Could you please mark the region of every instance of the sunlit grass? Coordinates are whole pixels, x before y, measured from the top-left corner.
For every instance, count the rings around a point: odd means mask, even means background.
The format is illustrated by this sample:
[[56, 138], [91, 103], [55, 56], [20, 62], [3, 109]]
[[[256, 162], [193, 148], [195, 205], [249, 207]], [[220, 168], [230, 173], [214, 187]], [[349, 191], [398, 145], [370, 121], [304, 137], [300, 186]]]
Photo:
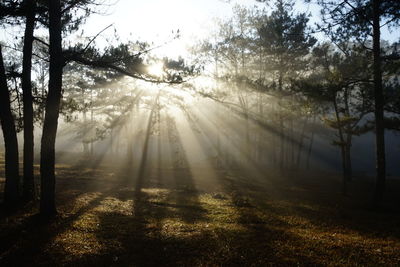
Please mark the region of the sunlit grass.
[[[179, 168], [152, 169], [152, 162], [144, 173], [142, 187], [135, 189], [134, 177], [128, 181], [124, 178], [125, 169], [118, 165], [112, 168], [99, 165], [94, 169], [85, 167], [79, 168], [66, 164], [57, 166], [57, 199], [60, 214], [54, 222], [44, 225], [34, 219], [36, 208], [26, 210], [14, 215], [0, 218], [0, 236], [2, 243], [0, 254], [0, 262], [13, 263], [32, 263], [46, 265], [187, 265], [194, 266], [239, 264], [243, 266], [252, 265], [340, 265], [395, 266], [400, 264], [400, 234], [397, 225], [400, 218], [394, 213], [377, 213], [366, 210], [353, 199], [342, 197], [331, 183], [340, 184], [340, 177], [325, 174], [309, 176], [277, 177], [270, 173], [274, 186], [270, 186], [271, 182], [255, 179], [256, 171], [242, 174], [218, 170], [208, 165], [213, 174], [209, 177], [210, 172], [196, 168], [189, 153], [201, 153], [201, 149], [189, 150], [198, 139], [195, 132], [182, 122], [177, 125], [178, 136], [187, 138], [181, 144], [187, 163]], [[202, 179], [213, 181], [213, 187], [202, 186]], [[161, 126], [165, 135], [167, 129]]]

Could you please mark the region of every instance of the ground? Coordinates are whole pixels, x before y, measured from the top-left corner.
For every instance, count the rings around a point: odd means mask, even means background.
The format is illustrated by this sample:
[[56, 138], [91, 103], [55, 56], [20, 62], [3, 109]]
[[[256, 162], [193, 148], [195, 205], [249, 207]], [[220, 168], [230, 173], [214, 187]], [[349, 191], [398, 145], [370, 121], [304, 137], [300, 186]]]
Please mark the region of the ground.
[[266, 171], [260, 176], [251, 178], [247, 171], [219, 170], [214, 173], [219, 182], [212, 186], [203, 185], [193, 179], [193, 171], [184, 168], [168, 169], [156, 169], [144, 172], [142, 178], [130, 181], [127, 171], [98, 166], [94, 169], [73, 165], [57, 165], [57, 192], [58, 216], [54, 219], [45, 223], [37, 214], [37, 205], [28, 205], [22, 211], [12, 214], [0, 213], [0, 266], [215, 266], [369, 266], [400, 266], [400, 213], [394, 204], [399, 203], [399, 183], [389, 178], [386, 206], [379, 211], [370, 209], [368, 203], [373, 184], [360, 177], [351, 182], [350, 195], [346, 197], [340, 194], [340, 175], [327, 173], [309, 174], [297, 171], [288, 172], [284, 175]]

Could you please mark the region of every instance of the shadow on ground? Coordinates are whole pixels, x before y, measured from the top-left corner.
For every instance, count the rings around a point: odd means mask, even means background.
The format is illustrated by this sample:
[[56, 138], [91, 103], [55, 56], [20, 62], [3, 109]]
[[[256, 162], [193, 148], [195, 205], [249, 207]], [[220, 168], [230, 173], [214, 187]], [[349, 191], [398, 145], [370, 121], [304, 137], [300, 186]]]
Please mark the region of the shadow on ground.
[[276, 265], [280, 266], [315, 265], [400, 265], [400, 235], [398, 227], [400, 216], [393, 210], [381, 212], [369, 211], [359, 199], [365, 195], [355, 193], [349, 197], [342, 197], [333, 186], [340, 188], [340, 180], [333, 175], [322, 182], [317, 177], [285, 178], [272, 177], [264, 183], [260, 177], [252, 178], [244, 172], [217, 171], [218, 185], [211, 190], [196, 187], [196, 182], [186, 161], [181, 166], [168, 169], [149, 169], [136, 172], [128, 172], [123, 169], [91, 169], [61, 166], [57, 169], [58, 179], [57, 189], [59, 214], [53, 221], [43, 222], [36, 216], [37, 208], [30, 206], [15, 214], [10, 215], [2, 214], [0, 218], [0, 266], [7, 266], [153, 266], [199, 266], [204, 265], [245, 266]]

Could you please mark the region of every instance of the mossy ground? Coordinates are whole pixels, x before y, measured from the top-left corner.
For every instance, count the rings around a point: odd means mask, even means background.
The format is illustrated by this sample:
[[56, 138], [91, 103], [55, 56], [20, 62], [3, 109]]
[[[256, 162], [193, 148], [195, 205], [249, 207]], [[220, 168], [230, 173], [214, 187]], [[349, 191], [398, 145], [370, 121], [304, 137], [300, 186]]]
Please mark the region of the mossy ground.
[[283, 176], [269, 172], [267, 178], [254, 179], [242, 173], [229, 171], [217, 171], [218, 185], [210, 188], [198, 188], [188, 169], [175, 169], [156, 170], [145, 173], [141, 181], [130, 181], [127, 174], [121, 175], [117, 171], [105, 168], [90, 169], [60, 164], [57, 169], [57, 190], [58, 216], [49, 222], [43, 222], [37, 215], [37, 206], [31, 205], [14, 214], [0, 214], [0, 266], [270, 266], [359, 266], [400, 266], [400, 214], [395, 205], [399, 203], [399, 184], [394, 180], [388, 180], [387, 204], [379, 211], [369, 209], [368, 200], [372, 188], [370, 183], [357, 179], [351, 183], [350, 195], [346, 197], [340, 194], [340, 177], [334, 174], [320, 174], [308, 175], [295, 172]]

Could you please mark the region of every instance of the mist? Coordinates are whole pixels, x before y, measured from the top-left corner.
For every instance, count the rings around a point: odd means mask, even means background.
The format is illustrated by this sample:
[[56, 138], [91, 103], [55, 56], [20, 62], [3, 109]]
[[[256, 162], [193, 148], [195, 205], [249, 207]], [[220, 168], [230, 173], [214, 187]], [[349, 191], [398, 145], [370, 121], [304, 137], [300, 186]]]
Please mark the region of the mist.
[[329, 1], [258, 0], [232, 1], [206, 0], [200, 4], [193, 0], [149, 1], [145, 3], [100, 1], [53, 0], [49, 1], [3, 1], [0, 5], [2, 26], [0, 39], [0, 266], [319, 266], [400, 265], [399, 201], [400, 179], [399, 3], [393, 0], [351, 0], [340, 3]]

